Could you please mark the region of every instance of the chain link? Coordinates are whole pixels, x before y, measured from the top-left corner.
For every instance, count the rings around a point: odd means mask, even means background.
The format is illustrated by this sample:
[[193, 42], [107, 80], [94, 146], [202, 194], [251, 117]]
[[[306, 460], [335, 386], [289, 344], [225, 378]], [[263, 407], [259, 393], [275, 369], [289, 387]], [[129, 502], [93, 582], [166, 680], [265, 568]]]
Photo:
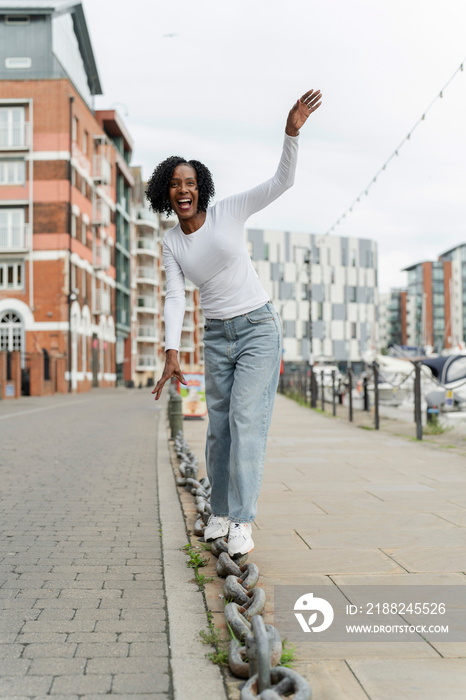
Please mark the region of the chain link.
[[[210, 551], [217, 558], [216, 571], [219, 577], [225, 578], [223, 593], [227, 603], [224, 609], [225, 619], [234, 637], [229, 644], [228, 661], [231, 672], [238, 677], [249, 679], [241, 689], [241, 700], [279, 700], [293, 692], [295, 700], [311, 700], [311, 690], [308, 682], [295, 671], [278, 665], [282, 654], [282, 640], [277, 628], [264, 622], [261, 616], [266, 602], [265, 590], [257, 586], [259, 578], [259, 568], [252, 562], [247, 562], [248, 554], [230, 558], [226, 538], [218, 538], [211, 543]], [[195, 499], [198, 516], [194, 526], [194, 535], [201, 537], [211, 513], [210, 500], [211, 489], [207, 476], [197, 481], [198, 463], [180, 430], [174, 441], [175, 451], [178, 457], [181, 477], [177, 477], [176, 483], [192, 493]]]

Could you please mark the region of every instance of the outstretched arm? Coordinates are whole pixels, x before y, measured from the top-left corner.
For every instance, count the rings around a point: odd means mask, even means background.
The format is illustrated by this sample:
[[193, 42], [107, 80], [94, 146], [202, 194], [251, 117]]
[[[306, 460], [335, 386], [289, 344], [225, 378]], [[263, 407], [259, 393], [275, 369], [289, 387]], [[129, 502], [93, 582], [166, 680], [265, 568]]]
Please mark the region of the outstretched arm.
[[309, 90], [296, 102], [290, 111], [288, 117], [285, 130], [286, 134], [290, 136], [296, 137], [299, 133], [300, 128], [304, 125], [310, 114], [316, 110], [321, 104], [321, 100], [322, 96], [320, 90]]
[[286, 134], [281, 157], [277, 170], [273, 177], [259, 185], [251, 189], [224, 199], [220, 204], [226, 212], [238, 221], [244, 223], [254, 213], [259, 211], [276, 199], [293, 185], [297, 159], [299, 129], [303, 126], [310, 114], [316, 110], [321, 104], [321, 94], [319, 90], [309, 90], [297, 101], [288, 114], [285, 131]]

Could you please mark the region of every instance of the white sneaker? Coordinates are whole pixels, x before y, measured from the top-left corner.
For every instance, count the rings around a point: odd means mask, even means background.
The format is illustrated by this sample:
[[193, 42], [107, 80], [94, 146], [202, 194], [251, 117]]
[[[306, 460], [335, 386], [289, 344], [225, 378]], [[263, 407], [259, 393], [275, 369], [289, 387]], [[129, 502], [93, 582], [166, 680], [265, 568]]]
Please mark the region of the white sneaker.
[[251, 536], [252, 530], [252, 524], [250, 523], [235, 522], [231, 521], [229, 528], [228, 547], [228, 553], [231, 557], [237, 554], [245, 554], [251, 551], [254, 547], [254, 543]]
[[229, 521], [228, 517], [213, 515], [215, 514], [211, 514], [208, 521], [207, 525], [204, 531], [204, 541], [210, 541], [221, 537], [225, 537], [228, 533], [229, 529]]

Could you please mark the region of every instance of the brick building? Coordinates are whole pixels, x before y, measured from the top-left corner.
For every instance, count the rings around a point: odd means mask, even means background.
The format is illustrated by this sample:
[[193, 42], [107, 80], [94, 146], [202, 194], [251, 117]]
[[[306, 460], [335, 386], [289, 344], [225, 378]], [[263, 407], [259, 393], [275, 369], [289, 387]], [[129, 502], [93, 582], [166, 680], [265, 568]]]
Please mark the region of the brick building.
[[428, 346], [439, 352], [452, 347], [452, 326], [451, 319], [452, 297], [452, 263], [448, 260], [426, 261], [403, 268], [408, 274], [407, 300], [399, 322], [406, 318], [407, 344], [415, 346]]
[[94, 112], [92, 98], [102, 92], [81, 3], [64, 0], [46, 2], [0, 1], [0, 350], [20, 351], [24, 382], [35, 357], [44, 355], [45, 381], [53, 381], [50, 390], [86, 391], [92, 386], [113, 386], [117, 380], [131, 379], [130, 298], [131, 199], [134, 180], [129, 165], [133, 144], [118, 114], [112, 110]]

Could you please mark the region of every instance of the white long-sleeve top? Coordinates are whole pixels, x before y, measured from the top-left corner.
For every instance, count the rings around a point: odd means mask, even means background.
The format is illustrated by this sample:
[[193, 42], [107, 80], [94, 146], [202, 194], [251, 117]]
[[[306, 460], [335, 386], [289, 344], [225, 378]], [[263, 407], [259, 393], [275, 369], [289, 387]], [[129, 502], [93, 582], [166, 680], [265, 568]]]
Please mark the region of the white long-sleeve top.
[[285, 134], [281, 158], [276, 172], [272, 178], [252, 189], [226, 198], [207, 208], [205, 223], [192, 234], [184, 234], [179, 223], [165, 234], [163, 241], [163, 255], [166, 277], [166, 295], [164, 309], [165, 331], [165, 349], [179, 349], [185, 306], [185, 276], [199, 287], [201, 307], [207, 319], [227, 319], [258, 309], [270, 299], [260, 282], [249, 255], [244, 234], [244, 224], [252, 214], [262, 209], [291, 187], [294, 181], [298, 148], [298, 137], [292, 137]]

